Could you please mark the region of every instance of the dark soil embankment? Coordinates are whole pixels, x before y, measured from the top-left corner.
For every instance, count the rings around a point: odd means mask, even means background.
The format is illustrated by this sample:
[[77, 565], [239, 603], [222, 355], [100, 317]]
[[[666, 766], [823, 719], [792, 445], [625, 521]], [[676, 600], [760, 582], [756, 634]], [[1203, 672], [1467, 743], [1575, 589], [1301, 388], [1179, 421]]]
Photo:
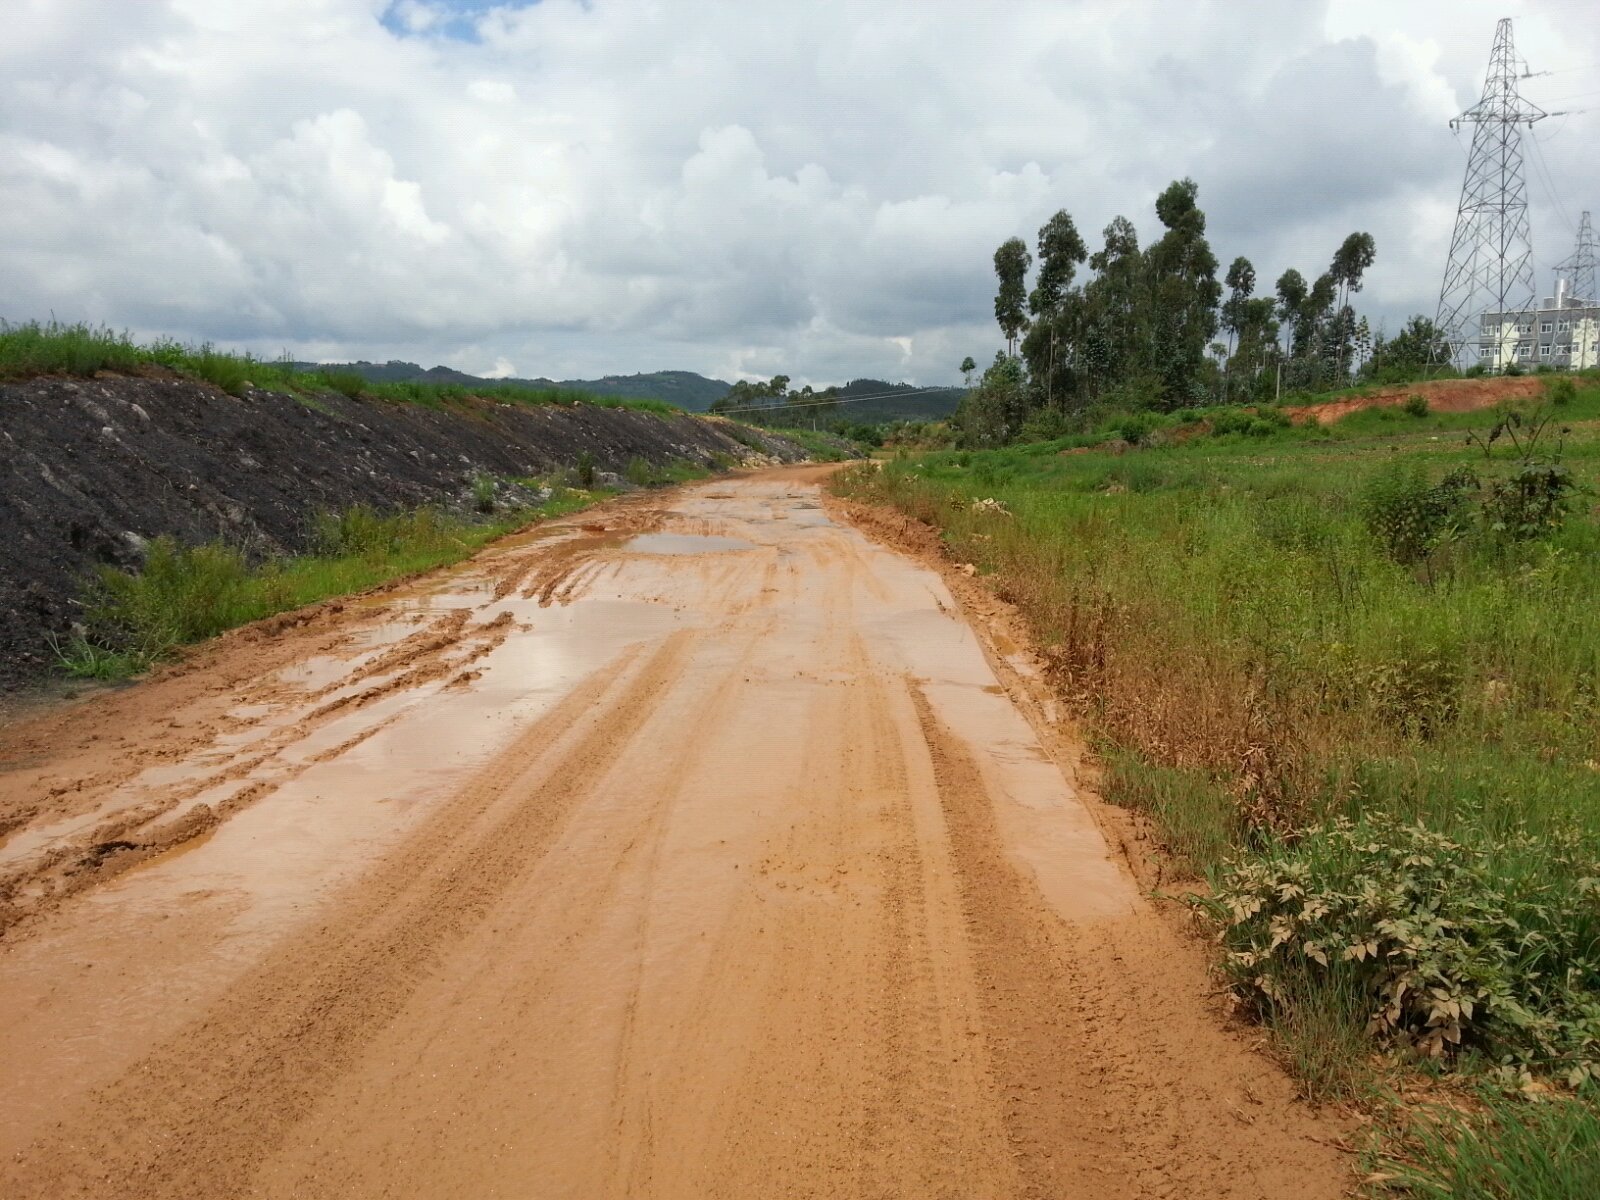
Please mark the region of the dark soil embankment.
[[70, 629], [84, 583], [96, 563], [134, 565], [146, 540], [165, 534], [189, 544], [221, 540], [262, 554], [298, 552], [307, 548], [312, 514], [362, 504], [391, 510], [461, 500], [478, 472], [517, 478], [573, 465], [586, 450], [601, 471], [621, 471], [635, 457], [654, 465], [752, 459], [756, 454], [792, 462], [806, 456], [794, 442], [725, 422], [594, 406], [516, 407], [478, 400], [441, 410], [320, 394], [313, 403], [258, 389], [237, 398], [192, 380], [118, 377], [88, 379], [44, 378], [0, 385], [0, 690], [41, 675], [54, 663], [47, 639]]

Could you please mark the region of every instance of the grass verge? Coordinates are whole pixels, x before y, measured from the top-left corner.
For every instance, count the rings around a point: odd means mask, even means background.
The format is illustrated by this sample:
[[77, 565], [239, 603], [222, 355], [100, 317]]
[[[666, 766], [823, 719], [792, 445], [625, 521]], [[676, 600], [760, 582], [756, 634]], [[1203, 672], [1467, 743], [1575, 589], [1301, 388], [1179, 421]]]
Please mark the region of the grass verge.
[[1563, 1098], [1513, 1099], [1486, 1092], [1465, 1108], [1433, 1106], [1422, 1119], [1391, 1113], [1388, 1139], [1382, 1150], [1369, 1157], [1368, 1185], [1386, 1192], [1424, 1200], [1573, 1200], [1596, 1195], [1600, 1176], [1600, 1123], [1592, 1101]]

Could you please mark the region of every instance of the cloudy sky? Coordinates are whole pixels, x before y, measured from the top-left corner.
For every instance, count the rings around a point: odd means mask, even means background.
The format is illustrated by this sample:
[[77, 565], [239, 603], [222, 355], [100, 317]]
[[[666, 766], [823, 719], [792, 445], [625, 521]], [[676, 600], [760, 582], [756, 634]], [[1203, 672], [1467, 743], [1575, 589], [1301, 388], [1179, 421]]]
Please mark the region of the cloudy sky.
[[1579, 211], [1600, 208], [1600, 34], [1590, 0], [1119, 0], [709, 2], [698, 0], [4, 0], [0, 51], [0, 319], [57, 317], [313, 359], [401, 358], [484, 373], [570, 377], [666, 368], [822, 383], [867, 375], [944, 383], [966, 353], [985, 360], [1002, 342], [992, 323], [992, 249], [1066, 207], [1090, 240], [1119, 212], [1150, 236], [1155, 193], [1177, 176], [1195, 177], [1219, 259], [1246, 253], [1267, 281], [1292, 264], [1311, 276], [1353, 228], [1373, 232], [1379, 253], [1361, 304], [1392, 329], [1412, 310], [1432, 313], [1466, 153], [1446, 122], [1479, 94], [1496, 17], [1510, 15], [1531, 70], [1524, 93], [1549, 109], [1593, 108], [1541, 124], [1530, 190], [1539, 273], [1569, 253]]

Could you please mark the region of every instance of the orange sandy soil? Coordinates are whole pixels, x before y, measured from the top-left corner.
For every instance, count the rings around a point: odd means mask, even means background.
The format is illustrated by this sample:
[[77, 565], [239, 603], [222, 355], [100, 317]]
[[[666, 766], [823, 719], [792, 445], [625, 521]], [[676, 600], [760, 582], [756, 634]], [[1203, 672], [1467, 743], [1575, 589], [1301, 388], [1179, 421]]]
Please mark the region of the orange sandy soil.
[[1330, 424], [1349, 414], [1369, 408], [1402, 406], [1411, 395], [1420, 394], [1426, 398], [1431, 411], [1443, 413], [1469, 412], [1491, 407], [1506, 399], [1532, 397], [1541, 394], [1546, 379], [1536, 376], [1450, 379], [1418, 382], [1374, 389], [1366, 396], [1353, 396], [1317, 404], [1285, 408], [1293, 423], [1302, 424], [1314, 421], [1320, 424]]
[[889, 517], [824, 499], [818, 471], [789, 469], [643, 496], [496, 544], [457, 568], [221, 638], [149, 682], [18, 718], [0, 729], [0, 894], [7, 926], [0, 950], [0, 1193], [8, 1197], [1256, 1197], [1336, 1198], [1349, 1180], [1340, 1119], [1303, 1106], [1252, 1030], [1227, 1018], [1200, 945], [1139, 884], [1139, 831], [1088, 791], [1078, 749], [1012, 612]]

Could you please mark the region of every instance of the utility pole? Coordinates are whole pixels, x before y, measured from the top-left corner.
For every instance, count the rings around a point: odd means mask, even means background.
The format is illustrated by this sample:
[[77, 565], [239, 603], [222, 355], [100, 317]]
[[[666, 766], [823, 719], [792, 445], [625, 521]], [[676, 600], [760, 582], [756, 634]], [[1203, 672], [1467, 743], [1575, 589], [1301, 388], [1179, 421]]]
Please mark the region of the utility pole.
[[1556, 267], [1557, 277], [1568, 281], [1567, 293], [1575, 303], [1592, 305], [1600, 302], [1600, 294], [1596, 288], [1596, 265], [1594, 235], [1589, 211], [1583, 211], [1581, 219], [1574, 254]]
[[1519, 67], [1514, 48], [1510, 18], [1498, 21], [1482, 98], [1450, 123], [1453, 129], [1473, 125], [1473, 138], [1463, 183], [1456, 222], [1442, 284], [1435, 323], [1449, 348], [1450, 362], [1459, 367], [1475, 357], [1479, 320], [1485, 312], [1505, 313], [1531, 310], [1536, 302], [1522, 145], [1522, 131], [1548, 115], [1518, 94]]

